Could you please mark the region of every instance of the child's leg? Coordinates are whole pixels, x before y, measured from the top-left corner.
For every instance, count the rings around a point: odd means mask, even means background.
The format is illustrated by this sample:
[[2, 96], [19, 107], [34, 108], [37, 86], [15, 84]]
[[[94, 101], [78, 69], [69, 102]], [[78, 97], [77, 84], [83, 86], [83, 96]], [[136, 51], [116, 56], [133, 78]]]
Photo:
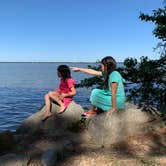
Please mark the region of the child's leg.
[[46, 109], [46, 113], [42, 120], [44, 121], [45, 120], [52, 115], [51, 112], [50, 108], [51, 104], [49, 94], [48, 92], [45, 96], [45, 101]]
[[45, 99], [46, 111], [51, 113], [50, 108], [51, 104], [49, 95], [48, 92], [45, 96]]
[[49, 97], [50, 97], [54, 100], [60, 105], [60, 110], [59, 108], [58, 113], [60, 113], [64, 111], [66, 107], [65, 106], [64, 104], [59, 97], [59, 94], [56, 92], [49, 92]]

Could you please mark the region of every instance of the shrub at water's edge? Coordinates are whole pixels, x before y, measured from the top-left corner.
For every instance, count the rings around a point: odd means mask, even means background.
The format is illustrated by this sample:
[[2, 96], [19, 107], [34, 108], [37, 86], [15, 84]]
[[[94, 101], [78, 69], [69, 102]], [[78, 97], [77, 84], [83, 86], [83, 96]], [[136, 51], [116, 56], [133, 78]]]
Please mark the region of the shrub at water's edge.
[[160, 108], [164, 105], [165, 105], [165, 85], [165, 75], [166, 71], [165, 64], [164, 64], [166, 61], [164, 57], [162, 57], [158, 60], [150, 60], [146, 57], [141, 57], [140, 62], [133, 58], [129, 58], [124, 61], [124, 67], [119, 69], [122, 74], [124, 78], [126, 78], [128, 82], [127, 85], [128, 91], [129, 89], [128, 97], [130, 100], [135, 101], [141, 103], [143, 102], [149, 105], [153, 105], [159, 108]]

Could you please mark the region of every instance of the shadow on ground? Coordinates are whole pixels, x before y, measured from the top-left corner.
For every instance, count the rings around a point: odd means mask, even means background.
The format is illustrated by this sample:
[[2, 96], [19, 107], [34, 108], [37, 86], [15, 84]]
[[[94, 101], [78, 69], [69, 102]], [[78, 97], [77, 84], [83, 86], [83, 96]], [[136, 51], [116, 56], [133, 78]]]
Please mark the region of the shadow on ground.
[[[85, 111], [80, 106], [74, 103], [67, 111], [62, 114], [57, 114], [56, 111], [58, 108], [57, 106], [53, 105], [54, 116], [50, 117], [47, 121], [43, 122], [41, 120], [45, 110], [45, 106], [38, 112], [34, 115], [25, 120], [17, 131], [17, 132], [13, 134], [14, 138], [14, 145], [11, 149], [3, 150], [3, 154], [4, 158], [0, 157], [0, 165], [6, 166], [14, 166], [19, 157], [20, 163], [30, 166], [54, 165], [63, 166], [89, 166], [126, 165], [166, 165], [166, 127], [158, 128], [154, 129], [145, 133], [137, 134], [128, 137], [122, 141], [118, 141], [112, 144], [98, 144], [91, 136], [88, 131], [88, 125], [89, 121], [87, 120], [80, 119], [80, 115]], [[12, 158], [9, 157], [11, 153], [16, 155]], [[120, 138], [120, 135], [124, 133], [122, 132], [118, 134]], [[129, 125], [124, 127], [130, 127]], [[5, 165], [5, 162], [9, 164]]]

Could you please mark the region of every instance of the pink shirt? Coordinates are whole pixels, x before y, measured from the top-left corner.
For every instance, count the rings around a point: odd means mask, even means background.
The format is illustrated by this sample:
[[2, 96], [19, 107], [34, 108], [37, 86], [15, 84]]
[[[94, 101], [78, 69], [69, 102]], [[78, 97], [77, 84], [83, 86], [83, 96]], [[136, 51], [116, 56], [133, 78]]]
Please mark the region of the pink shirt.
[[[58, 93], [67, 93], [71, 92], [71, 88], [75, 86], [76, 81], [75, 80], [71, 78], [66, 78], [68, 79], [63, 80], [65, 79], [61, 79], [59, 86], [55, 91]], [[71, 102], [73, 97], [71, 96], [69, 97], [65, 97], [63, 100], [65, 106], [68, 106], [70, 102]]]

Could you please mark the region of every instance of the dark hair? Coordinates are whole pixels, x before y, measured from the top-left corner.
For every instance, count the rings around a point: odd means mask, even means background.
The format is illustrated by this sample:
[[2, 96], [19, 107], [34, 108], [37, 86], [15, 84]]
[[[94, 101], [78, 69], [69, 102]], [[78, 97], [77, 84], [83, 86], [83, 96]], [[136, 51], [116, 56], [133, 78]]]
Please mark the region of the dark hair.
[[70, 69], [67, 65], [59, 65], [57, 69], [57, 70], [61, 75], [63, 79], [70, 78], [71, 78], [71, 74]]
[[110, 56], [106, 56], [108, 57], [104, 57], [101, 61], [101, 62], [104, 66], [104, 73], [106, 74], [104, 82], [104, 88], [107, 88], [108, 86], [108, 82], [109, 76], [115, 69], [116, 71], [116, 62], [114, 58]]

